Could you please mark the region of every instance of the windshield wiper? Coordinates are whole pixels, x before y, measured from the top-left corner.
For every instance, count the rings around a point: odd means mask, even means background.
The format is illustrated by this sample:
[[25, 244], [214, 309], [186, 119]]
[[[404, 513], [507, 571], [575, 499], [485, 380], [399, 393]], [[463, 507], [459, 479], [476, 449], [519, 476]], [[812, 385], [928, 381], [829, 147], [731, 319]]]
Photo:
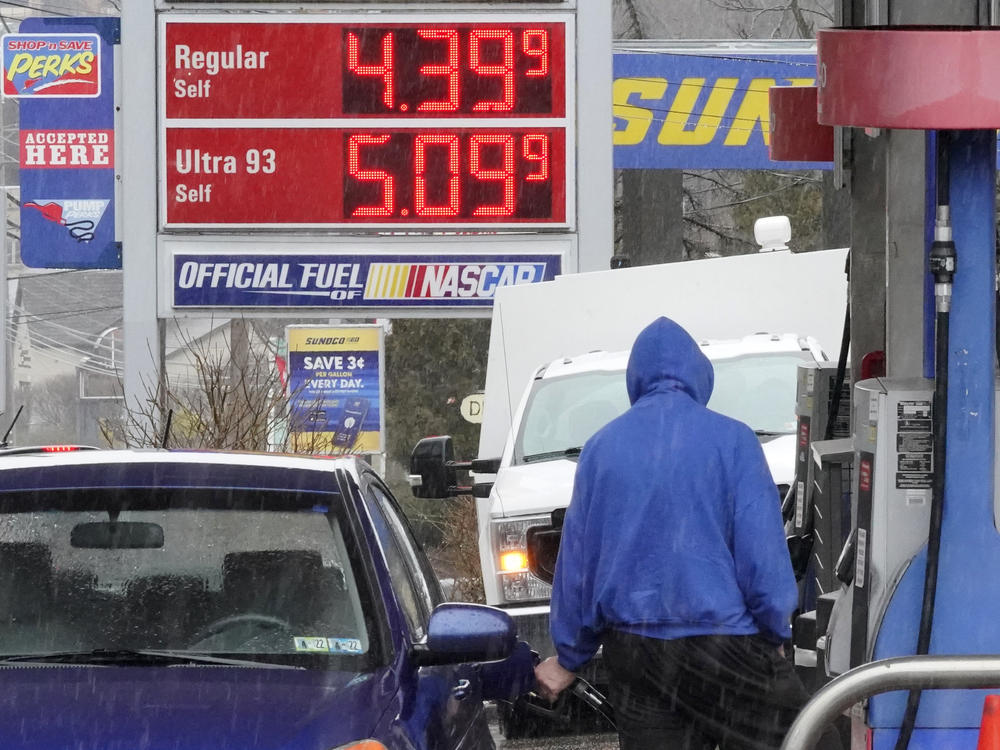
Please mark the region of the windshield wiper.
[[552, 451], [528, 455], [524, 456], [521, 460], [525, 463], [548, 460], [556, 458], [574, 458], [579, 456], [583, 447], [572, 447], [562, 450]]
[[230, 666], [243, 666], [267, 669], [304, 669], [293, 665], [248, 659], [237, 659], [185, 651], [167, 650], [94, 649], [87, 651], [67, 651], [9, 655], [0, 656], [0, 666], [16, 663], [101, 664], [132, 666], [211, 664]]

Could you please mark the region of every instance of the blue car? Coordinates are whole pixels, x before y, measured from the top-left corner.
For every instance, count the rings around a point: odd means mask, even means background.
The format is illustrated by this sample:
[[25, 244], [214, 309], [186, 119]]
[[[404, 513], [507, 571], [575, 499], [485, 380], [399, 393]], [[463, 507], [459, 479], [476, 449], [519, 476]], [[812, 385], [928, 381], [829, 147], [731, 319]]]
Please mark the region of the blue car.
[[385, 483], [360, 459], [186, 452], [88, 451], [0, 456], [0, 748], [31, 750], [363, 750], [493, 748], [482, 701], [511, 698], [532, 687], [532, 655], [505, 613], [482, 605], [443, 603], [438, 582]]

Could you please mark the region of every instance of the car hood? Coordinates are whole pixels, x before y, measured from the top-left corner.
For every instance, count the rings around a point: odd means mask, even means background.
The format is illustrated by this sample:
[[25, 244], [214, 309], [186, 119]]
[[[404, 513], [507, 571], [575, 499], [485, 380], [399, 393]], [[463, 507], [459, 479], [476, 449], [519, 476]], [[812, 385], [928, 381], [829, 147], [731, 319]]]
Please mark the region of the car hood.
[[548, 513], [557, 508], [565, 507], [569, 504], [577, 461], [561, 458], [521, 465], [503, 467], [498, 473], [491, 495], [491, 516], [511, 516]]
[[791, 485], [795, 472], [796, 450], [796, 434], [787, 434], [768, 439], [762, 443], [762, 448], [774, 482], [778, 484]]
[[383, 672], [358, 674], [349, 672], [188, 666], [156, 667], [58, 666], [18, 666], [0, 668], [0, 747], [33, 750], [70, 748], [81, 750], [325, 750], [369, 736], [391, 695], [382, 694]]
[[[574, 476], [577, 464], [574, 460], [560, 458], [552, 460], [514, 466], [503, 467], [498, 473], [490, 497], [491, 515], [495, 517], [529, 515], [550, 513], [554, 509], [569, 506]], [[791, 484], [795, 470], [795, 434], [788, 434], [771, 438], [762, 443], [762, 448], [775, 484]]]

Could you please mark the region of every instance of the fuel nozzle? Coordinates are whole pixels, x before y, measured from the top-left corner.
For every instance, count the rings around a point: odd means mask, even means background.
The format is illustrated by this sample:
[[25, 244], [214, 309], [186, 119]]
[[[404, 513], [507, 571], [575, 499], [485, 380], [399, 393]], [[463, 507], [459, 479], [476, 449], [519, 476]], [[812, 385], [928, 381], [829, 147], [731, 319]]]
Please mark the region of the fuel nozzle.
[[953, 280], [957, 265], [957, 255], [955, 245], [952, 238], [952, 228], [950, 222], [950, 210], [948, 205], [938, 205], [936, 213], [934, 236], [929, 257], [929, 269], [934, 277], [934, 290], [937, 312], [949, 312]]

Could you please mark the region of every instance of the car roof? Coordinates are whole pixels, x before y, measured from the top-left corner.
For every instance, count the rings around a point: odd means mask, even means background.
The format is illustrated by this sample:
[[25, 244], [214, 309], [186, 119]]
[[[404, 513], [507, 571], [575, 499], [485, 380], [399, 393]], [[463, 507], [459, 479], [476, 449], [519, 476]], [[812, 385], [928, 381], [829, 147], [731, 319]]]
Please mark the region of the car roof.
[[49, 453], [31, 453], [0, 456], [0, 493], [27, 490], [92, 487], [219, 487], [273, 490], [329, 491], [329, 473], [342, 470], [356, 477], [363, 471], [358, 457], [318, 457], [268, 453], [126, 449], [122, 450], [86, 450]]
[[[755, 333], [738, 339], [704, 339], [697, 342], [708, 358], [713, 361], [738, 357], [750, 354], [811, 353], [815, 358], [818, 348], [815, 341], [792, 334]], [[593, 371], [618, 371], [626, 369], [630, 350], [610, 352], [598, 350], [575, 356], [556, 359], [538, 370], [535, 378], [548, 378]]]

